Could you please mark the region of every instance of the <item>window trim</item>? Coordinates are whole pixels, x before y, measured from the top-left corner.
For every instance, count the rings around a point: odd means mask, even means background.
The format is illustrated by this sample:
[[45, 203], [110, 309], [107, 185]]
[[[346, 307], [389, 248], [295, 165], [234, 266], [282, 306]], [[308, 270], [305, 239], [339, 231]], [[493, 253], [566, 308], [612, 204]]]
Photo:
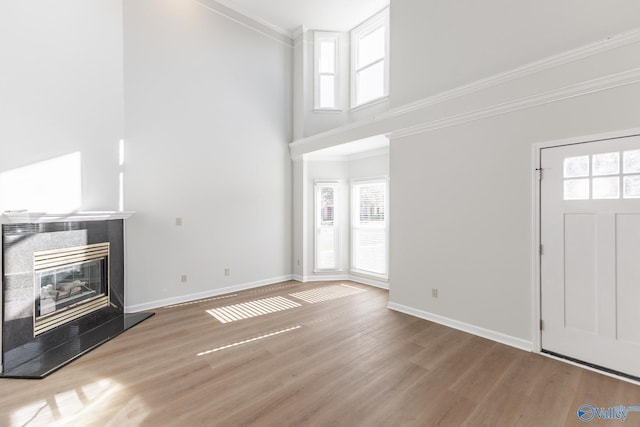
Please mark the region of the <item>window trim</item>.
[[[339, 94], [340, 77], [339, 72], [340, 66], [339, 62], [340, 54], [340, 34], [336, 32], [314, 31], [314, 111], [323, 112], [329, 112], [342, 111]], [[332, 41], [334, 45], [334, 73], [320, 72], [320, 42]], [[320, 76], [329, 75], [334, 77], [334, 107], [324, 107], [320, 106], [320, 95], [321, 91], [320, 82]]]
[[[352, 179], [350, 185], [351, 206], [350, 225], [350, 250], [351, 254], [350, 261], [350, 272], [354, 274], [387, 280], [389, 276], [389, 224], [389, 180], [388, 176]], [[376, 183], [385, 183], [384, 221], [385, 241], [385, 273], [383, 274], [360, 269], [355, 266], [355, 253], [356, 249], [355, 240], [355, 235], [356, 225], [354, 219], [358, 211], [357, 206], [358, 201], [355, 195], [354, 187], [357, 185], [368, 184], [373, 184]]]
[[[332, 272], [341, 271], [340, 252], [340, 232], [339, 228], [340, 212], [340, 188], [341, 184], [339, 180], [323, 180], [314, 180], [314, 241], [313, 245], [314, 251], [314, 262], [313, 269], [314, 273]], [[318, 268], [318, 259], [319, 253], [318, 242], [319, 244], [318, 234], [321, 226], [320, 223], [321, 213], [320, 192], [322, 187], [329, 187], [334, 189], [334, 206], [333, 219], [335, 268]]]
[[[389, 8], [388, 6], [350, 31], [351, 57], [351, 65], [350, 69], [351, 75], [350, 81], [351, 99], [350, 106], [352, 110], [373, 104], [385, 99], [389, 97], [389, 45], [390, 43]], [[365, 102], [358, 103], [357, 79], [360, 72], [381, 62], [384, 61], [384, 82], [383, 95], [369, 100]], [[385, 53], [383, 58], [376, 60], [357, 69], [357, 61], [359, 49], [358, 40], [363, 37], [370, 34], [381, 27], [385, 27]]]

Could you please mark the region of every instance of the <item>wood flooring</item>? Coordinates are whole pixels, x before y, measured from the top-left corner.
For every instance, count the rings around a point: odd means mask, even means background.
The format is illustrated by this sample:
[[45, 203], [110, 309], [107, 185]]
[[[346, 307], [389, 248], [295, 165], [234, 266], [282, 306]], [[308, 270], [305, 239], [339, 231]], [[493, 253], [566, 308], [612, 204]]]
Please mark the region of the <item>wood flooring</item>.
[[[159, 309], [153, 317], [42, 380], [0, 380], [0, 426], [428, 426], [583, 426], [576, 413], [582, 403], [604, 408], [620, 405], [640, 405], [640, 387], [536, 354], [526, 352], [387, 309], [388, 292], [352, 282], [319, 282], [302, 284], [292, 281], [193, 303]], [[232, 313], [239, 319], [223, 323], [207, 310]], [[624, 425], [640, 425], [640, 412], [630, 412]], [[621, 421], [593, 419], [592, 425], [616, 425]], [[300, 305], [278, 305], [272, 297], [281, 297]], [[308, 290], [308, 302], [290, 295]], [[336, 286], [361, 292], [342, 292]]]

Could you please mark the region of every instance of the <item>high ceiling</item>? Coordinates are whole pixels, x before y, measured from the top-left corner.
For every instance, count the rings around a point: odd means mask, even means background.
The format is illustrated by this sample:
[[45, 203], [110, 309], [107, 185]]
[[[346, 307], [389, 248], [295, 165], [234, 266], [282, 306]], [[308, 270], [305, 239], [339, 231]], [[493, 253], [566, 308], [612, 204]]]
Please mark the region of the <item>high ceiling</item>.
[[288, 33], [293, 33], [301, 24], [311, 30], [318, 29], [332, 31], [348, 31], [389, 4], [389, 0], [216, 0], [220, 3], [250, 17], [269, 24], [274, 27]]

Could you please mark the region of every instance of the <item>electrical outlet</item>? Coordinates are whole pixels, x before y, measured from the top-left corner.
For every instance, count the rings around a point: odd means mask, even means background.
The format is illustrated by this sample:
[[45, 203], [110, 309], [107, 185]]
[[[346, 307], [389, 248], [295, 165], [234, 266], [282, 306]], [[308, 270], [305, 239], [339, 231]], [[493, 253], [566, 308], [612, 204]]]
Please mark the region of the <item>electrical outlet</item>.
[[438, 289], [436, 288], [432, 288], [432, 297], [434, 298], [438, 298]]
[[175, 219], [175, 222], [176, 226], [182, 226], [183, 222], [182, 218], [179, 217]]
[[182, 283], [186, 283], [187, 281], [187, 276], [188, 275], [185, 274], [181, 275], [181, 281]]
[[230, 274], [230, 270], [229, 268], [225, 268], [224, 270], [224, 274], [225, 276], [229, 276]]

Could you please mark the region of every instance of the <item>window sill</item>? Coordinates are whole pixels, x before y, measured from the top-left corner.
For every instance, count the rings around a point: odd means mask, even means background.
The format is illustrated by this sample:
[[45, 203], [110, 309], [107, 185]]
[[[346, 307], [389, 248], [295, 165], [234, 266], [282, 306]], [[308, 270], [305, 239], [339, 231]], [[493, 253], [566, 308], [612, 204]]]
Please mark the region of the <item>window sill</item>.
[[343, 110], [339, 108], [314, 108], [313, 112], [315, 113], [324, 114], [339, 114], [343, 112]]
[[389, 97], [390, 96], [386, 95], [385, 96], [378, 98], [372, 100], [360, 105], [352, 107], [350, 111], [352, 112], [356, 112], [385, 102], [388, 101]]

